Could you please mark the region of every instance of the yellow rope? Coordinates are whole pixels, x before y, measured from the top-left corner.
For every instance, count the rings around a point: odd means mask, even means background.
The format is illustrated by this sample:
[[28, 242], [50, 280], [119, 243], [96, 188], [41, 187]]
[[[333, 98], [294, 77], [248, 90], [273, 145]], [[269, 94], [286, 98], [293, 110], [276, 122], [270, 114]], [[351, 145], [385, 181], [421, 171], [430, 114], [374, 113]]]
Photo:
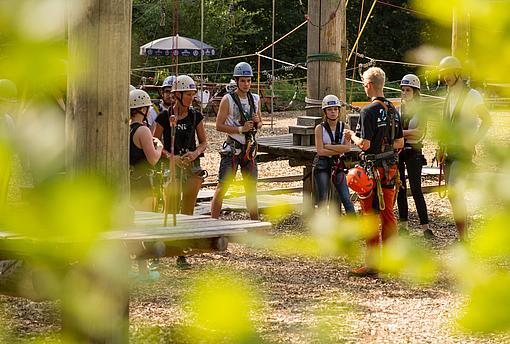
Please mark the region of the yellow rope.
[[[363, 0], [362, 3], [360, 11], [360, 15], [358, 27], [358, 36], [360, 35], [361, 25], [363, 17], [364, 4], [365, 0]], [[352, 94], [354, 82], [351, 81], [349, 97], [349, 103], [352, 103]], [[354, 60], [354, 66], [356, 66], [357, 55], [358, 51], [358, 45], [356, 45], [356, 54]], [[354, 67], [352, 75], [352, 79], [356, 78], [355, 77], [356, 70]]]
[[373, 4], [372, 5], [364, 23], [361, 31], [357, 38], [351, 51], [348, 58], [347, 63], [349, 62], [355, 49], [357, 46], [368, 21], [377, 1], [378, 0], [374, 0]]

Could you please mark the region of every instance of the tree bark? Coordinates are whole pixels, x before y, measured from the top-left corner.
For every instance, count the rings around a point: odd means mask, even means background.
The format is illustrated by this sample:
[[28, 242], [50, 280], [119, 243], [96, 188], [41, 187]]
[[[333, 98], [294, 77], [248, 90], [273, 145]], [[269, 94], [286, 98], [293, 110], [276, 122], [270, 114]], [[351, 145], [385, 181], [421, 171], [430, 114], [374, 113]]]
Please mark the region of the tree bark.
[[130, 79], [131, 10], [132, 6], [131, 0], [84, 0], [77, 2], [70, 2], [69, 15], [69, 74], [66, 116], [66, 141], [67, 145], [66, 158], [67, 173], [72, 177], [82, 173], [101, 176], [121, 195], [129, 195], [129, 125], [128, 90]]
[[[308, 2], [308, 11], [310, 20], [308, 24], [307, 51], [307, 64], [308, 68], [307, 77], [307, 97], [311, 99], [320, 100], [326, 95], [331, 94], [338, 96], [341, 100], [345, 100], [345, 83], [346, 41], [345, 0], [312, 0]], [[314, 116], [318, 117], [322, 116], [320, 107], [312, 109], [307, 109], [307, 116]]]

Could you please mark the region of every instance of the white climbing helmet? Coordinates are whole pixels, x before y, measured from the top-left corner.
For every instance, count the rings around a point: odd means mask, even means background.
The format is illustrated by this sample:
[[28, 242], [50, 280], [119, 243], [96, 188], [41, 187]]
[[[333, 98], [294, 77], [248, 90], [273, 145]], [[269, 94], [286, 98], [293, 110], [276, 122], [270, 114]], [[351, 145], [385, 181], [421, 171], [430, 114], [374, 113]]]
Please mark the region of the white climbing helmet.
[[244, 62], [240, 62], [234, 67], [234, 71], [233, 76], [236, 77], [253, 77], [253, 73], [252, 68], [248, 63]]
[[129, 85], [129, 90], [130, 92], [137, 89], [135, 86], [131, 85]]
[[147, 92], [144, 91], [139, 89], [134, 89], [136, 90], [131, 91], [129, 97], [129, 105], [130, 109], [132, 109], [151, 106], [152, 105], [150, 97]]
[[183, 92], [188, 91], [192, 91], [196, 92], [198, 90], [194, 81], [190, 76], [186, 75], [179, 75], [176, 79], [175, 83], [173, 85], [172, 92], [176, 92], [179, 91]]
[[342, 104], [341, 103], [338, 97], [334, 95], [327, 95], [323, 98], [322, 103], [322, 108], [323, 110], [330, 107], [341, 107]]
[[402, 79], [400, 83], [400, 86], [407, 86], [418, 89], [419, 91], [421, 88], [421, 84], [419, 79], [416, 75], [412, 74], [406, 74]]
[[161, 88], [163, 89], [167, 87], [172, 87], [176, 80], [176, 77], [173, 75], [169, 75], [171, 76], [166, 77], [163, 82]]
[[459, 72], [462, 70], [462, 66], [460, 62], [456, 57], [452, 56], [446, 56], [440, 61], [439, 66], [439, 74], [449, 71]]

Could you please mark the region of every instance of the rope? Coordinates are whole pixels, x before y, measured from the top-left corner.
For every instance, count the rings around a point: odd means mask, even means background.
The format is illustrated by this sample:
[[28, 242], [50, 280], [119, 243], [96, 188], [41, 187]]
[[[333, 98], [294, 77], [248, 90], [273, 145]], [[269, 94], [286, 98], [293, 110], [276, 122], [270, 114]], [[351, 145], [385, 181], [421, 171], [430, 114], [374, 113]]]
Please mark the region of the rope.
[[[364, 5], [365, 0], [363, 0], [362, 3], [360, 11], [360, 17], [358, 27], [358, 35], [357, 33], [358, 37], [360, 34], [362, 19], [363, 15]], [[352, 95], [353, 87], [354, 83], [352, 82], [351, 81], [350, 87], [349, 102], [352, 102]], [[358, 46], [356, 46], [356, 53], [354, 61], [354, 66], [356, 66], [356, 61], [358, 54]], [[355, 74], [355, 69], [353, 69], [352, 77], [354, 80]]]
[[325, 26], [335, 18], [340, 6], [342, 0], [339, 0], [335, 9], [330, 15], [328, 20], [323, 24], [318, 25], [318, 24], [313, 23], [308, 15], [305, 16], [305, 17], [310, 24], [311, 25], [315, 27], [321, 28]]
[[[221, 58], [204, 61], [204, 63], [208, 63], [220, 61], [236, 59], [257, 56], [255, 55], [257, 54], [253, 53], [251, 54], [239, 55], [237, 56]], [[149, 67], [135, 68], [131, 69], [131, 71], [142, 71], [147, 70], [160, 69], [172, 67], [176, 66], [176, 64], [171, 64], [167, 65], [162, 65]], [[198, 64], [202, 63], [199, 61], [195, 61], [197, 62], [191, 62], [181, 63], [179, 64], [180, 66], [187, 65], [191, 65]]]
[[257, 54], [261, 53], [280, 42], [280, 41], [284, 39], [299, 29], [304, 25], [310, 21], [306, 20], [305, 21], [296, 27], [280, 38], [264, 48], [258, 51], [257, 50]]
[[384, 60], [372, 58], [360, 53], [355, 52], [357, 53], [355, 54], [361, 58], [363, 58], [368, 59], [375, 62], [379, 62], [383, 63], [394, 64], [404, 65], [418, 67], [426, 67], [433, 68], [438, 67], [434, 65], [420, 64], [418, 63], [404, 62], [389, 60]]
[[354, 51], [354, 50], [357, 46], [368, 21], [377, 1], [378, 0], [374, 0], [374, 1], [370, 9], [362, 28], [360, 33], [357, 38], [351, 51], [347, 60], [347, 64], [349, 62]]
[[321, 61], [342, 62], [342, 58], [339, 54], [333, 53], [318, 53], [314, 54], [311, 54], [307, 56], [307, 63], [319, 61]]

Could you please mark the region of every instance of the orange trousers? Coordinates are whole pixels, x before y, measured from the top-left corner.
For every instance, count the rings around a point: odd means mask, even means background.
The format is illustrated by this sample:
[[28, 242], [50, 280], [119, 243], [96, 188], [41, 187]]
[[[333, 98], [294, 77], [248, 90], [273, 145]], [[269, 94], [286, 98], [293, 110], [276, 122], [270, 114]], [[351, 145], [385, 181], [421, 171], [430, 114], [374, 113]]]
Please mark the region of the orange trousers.
[[[381, 232], [382, 243], [392, 236], [397, 234], [397, 221], [393, 210], [394, 206], [395, 191], [396, 193], [395, 187], [390, 188], [382, 188], [383, 195], [385, 206], [385, 210], [379, 211], [380, 225], [379, 230], [375, 233], [373, 237], [366, 240], [367, 247], [371, 246], [373, 247], [379, 245], [380, 240], [379, 236], [379, 232]], [[370, 196], [365, 199], [361, 199], [361, 208], [363, 214], [375, 214], [375, 210], [373, 208], [373, 203], [374, 197], [378, 197], [376, 188], [374, 188]]]

